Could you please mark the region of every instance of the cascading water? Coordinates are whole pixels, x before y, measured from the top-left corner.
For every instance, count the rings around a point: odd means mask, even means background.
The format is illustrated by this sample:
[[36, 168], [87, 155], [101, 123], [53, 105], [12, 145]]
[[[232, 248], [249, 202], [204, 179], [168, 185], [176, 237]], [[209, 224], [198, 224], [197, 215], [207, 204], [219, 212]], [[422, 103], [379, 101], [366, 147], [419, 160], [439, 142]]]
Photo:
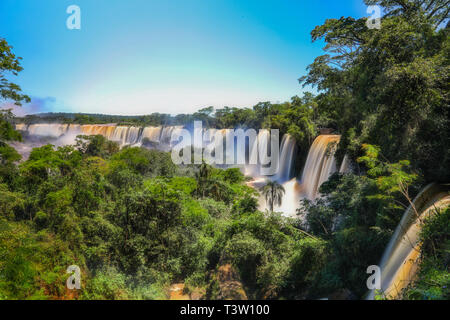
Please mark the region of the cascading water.
[[281, 212], [285, 215], [291, 217], [295, 217], [297, 209], [299, 208], [301, 197], [301, 186], [299, 182], [296, 178], [294, 178], [282, 184], [283, 188], [284, 188], [285, 192], [282, 198], [282, 202], [281, 206], [275, 206], [274, 209], [277, 212]]
[[[434, 208], [441, 208], [450, 205], [450, 199], [449, 186], [442, 186], [434, 184], [426, 187], [414, 200], [414, 205], [421, 216], [419, 220], [411, 206], [405, 212], [384, 253], [380, 263], [381, 273], [381, 289], [385, 297], [394, 298], [398, 297], [403, 289], [413, 280], [417, 270], [420, 251], [419, 235], [423, 219], [427, 217]], [[282, 212], [288, 216], [294, 216], [302, 198], [313, 200], [317, 198], [320, 185], [328, 179], [331, 174], [337, 171], [334, 155], [335, 147], [341, 137], [337, 135], [321, 135], [315, 139], [309, 151], [300, 182], [292, 176], [292, 169], [295, 155], [295, 141], [290, 135], [285, 135], [282, 140], [281, 147], [279, 172], [270, 178], [282, 184], [285, 190], [281, 207], [274, 207], [275, 211]], [[16, 129], [27, 133], [31, 136], [51, 137], [57, 139], [56, 145], [72, 144], [78, 134], [93, 135], [100, 134], [113, 141], [117, 141], [122, 145], [139, 145], [145, 137], [152, 142], [160, 144], [170, 150], [170, 139], [175, 130], [182, 130], [182, 126], [156, 127], [147, 127], [143, 128], [135, 127], [117, 126], [113, 124], [97, 125], [57, 124], [17, 124]], [[256, 156], [260, 164], [263, 160], [264, 154], [267, 154], [270, 132], [262, 129], [257, 136], [258, 144], [253, 145], [248, 156]], [[245, 173], [256, 178], [251, 184], [256, 187], [263, 186], [267, 177], [261, 177], [259, 165], [246, 164]], [[338, 172], [345, 173], [351, 171], [349, 159], [345, 156]], [[262, 196], [259, 200], [260, 210], [265, 210], [267, 206]], [[211, 133], [219, 132], [224, 139], [228, 131], [212, 129]], [[368, 293], [367, 299], [375, 299], [375, 290]], [[262, 151], [258, 149], [258, 145], [264, 146]]]
[[279, 170], [273, 179], [280, 183], [288, 181], [292, 178], [292, 173], [293, 169], [294, 159], [296, 148], [296, 143], [295, 139], [291, 136], [286, 133], [283, 137], [280, 150]]
[[142, 136], [142, 141], [145, 137], [146, 138], [150, 141], [155, 143], [159, 143], [160, 141], [161, 131], [162, 127], [146, 127], [143, 129]]
[[[278, 212], [282, 212], [284, 215], [294, 217], [298, 208], [300, 207], [300, 200], [303, 198], [313, 200], [317, 198], [320, 185], [328, 179], [330, 175], [337, 171], [334, 155], [336, 146], [340, 139], [340, 135], [321, 135], [317, 137], [310, 148], [305, 166], [303, 172], [302, 178], [300, 181], [296, 178], [292, 178], [291, 174], [295, 152], [295, 141], [292, 137], [285, 135], [282, 142], [280, 161], [280, 169], [279, 173], [270, 179], [281, 183], [285, 190], [281, 206], [275, 206], [274, 210]], [[345, 157], [340, 172], [344, 173], [350, 171], [348, 157]], [[259, 197], [259, 209], [265, 211], [268, 207], [263, 198]], [[263, 185], [263, 179], [256, 179], [252, 185], [259, 186]]]
[[252, 158], [257, 159], [257, 164], [249, 164], [245, 165], [244, 171], [245, 175], [258, 178], [261, 178], [260, 167], [260, 163], [267, 163], [267, 147], [270, 142], [270, 130], [263, 129], [259, 131], [257, 138], [257, 143], [254, 143], [253, 146], [250, 146], [249, 155], [249, 159]]
[[285, 192], [282, 198], [282, 202], [281, 206], [275, 206], [274, 210], [282, 213], [287, 216], [296, 216], [296, 211], [299, 205], [301, 190], [300, 185], [297, 178], [292, 178], [293, 171], [294, 159], [296, 152], [296, 140], [291, 136], [287, 134], [283, 136], [280, 151], [279, 172], [270, 179], [281, 183], [285, 191]]
[[345, 155], [341, 164], [339, 172], [343, 174], [351, 172], [351, 168], [350, 161], [348, 155]]
[[[67, 132], [68, 127], [70, 126], [67, 124], [30, 124], [26, 129], [27, 132], [31, 135], [41, 136], [54, 137], [59, 137]], [[24, 132], [25, 125], [19, 125], [18, 130], [23, 130]]]
[[[333, 154], [334, 150], [329, 150], [332, 144], [339, 142], [340, 135], [322, 135], [317, 137], [310, 149], [302, 176], [301, 182], [292, 176], [296, 145], [295, 139], [289, 135], [284, 135], [281, 144], [279, 164], [279, 170], [274, 176], [268, 177], [261, 176], [261, 163], [268, 163], [268, 146], [270, 142], [270, 130], [260, 130], [256, 138], [258, 142], [249, 147], [248, 158], [256, 159], [257, 164], [251, 164], [247, 163], [244, 167], [244, 173], [255, 178], [256, 184], [261, 184], [268, 178], [281, 183], [286, 190], [281, 207], [275, 209], [289, 215], [294, 215], [299, 205], [299, 200], [303, 197], [313, 200], [317, 197], [319, 187], [337, 169]], [[171, 149], [170, 141], [173, 134], [182, 129], [182, 126], [153, 127], [141, 127], [118, 126], [114, 124], [89, 125], [65, 124], [17, 124], [16, 129], [27, 132], [30, 136], [39, 136], [56, 138], [55, 145], [74, 144], [76, 136], [80, 134], [89, 135], [102, 135], [110, 140], [118, 142], [120, 146], [131, 145], [141, 145], [144, 138], [158, 145], [160, 149], [167, 151]], [[230, 131], [212, 129], [211, 134], [220, 133], [224, 141], [228, 138]], [[340, 172], [348, 171], [348, 160], [346, 156], [341, 166]]]
[[[389, 243], [384, 253], [379, 266], [381, 269], [381, 291], [384, 297], [392, 299], [399, 298], [403, 289], [413, 281], [418, 270], [421, 244], [419, 240], [419, 235], [425, 218], [429, 216], [433, 210], [437, 209], [444, 208], [450, 205], [450, 198], [449, 185], [444, 185], [430, 184], [421, 191], [413, 201], [416, 212], [411, 205], [406, 210]], [[375, 298], [375, 289], [368, 293], [367, 299], [372, 300]]]
[[[291, 171], [295, 145], [295, 140], [288, 136], [283, 137], [281, 156], [280, 159], [280, 174], [273, 179], [283, 184], [285, 193], [282, 199], [282, 205], [274, 208], [275, 211], [282, 212], [287, 216], [294, 217], [298, 208], [300, 207], [300, 199], [305, 198], [311, 200], [317, 198], [320, 185], [327, 180], [331, 174], [337, 171], [334, 155], [336, 146], [340, 139], [340, 135], [320, 135], [315, 140], [310, 148], [305, 166], [303, 172], [302, 178], [300, 181], [296, 178], [289, 180]], [[348, 157], [345, 157], [340, 172], [348, 172], [349, 168]], [[265, 210], [265, 206], [260, 207]]]
[[56, 143], [57, 145], [74, 143], [76, 135], [102, 135], [112, 141], [118, 142], [121, 146], [126, 145], [133, 145], [139, 143], [142, 138], [142, 129], [138, 127], [118, 126], [111, 124], [92, 125], [62, 124], [33, 124], [29, 125], [21, 124], [17, 124], [16, 127], [17, 130], [23, 131], [32, 136], [49, 137], [63, 139], [63, 143]]
[[307, 199], [313, 200], [317, 198], [319, 188], [323, 182], [327, 181], [331, 174], [337, 171], [334, 155], [335, 148], [340, 139], [340, 135], [321, 135], [316, 138], [311, 147], [304, 167], [301, 181], [302, 187], [302, 192]]

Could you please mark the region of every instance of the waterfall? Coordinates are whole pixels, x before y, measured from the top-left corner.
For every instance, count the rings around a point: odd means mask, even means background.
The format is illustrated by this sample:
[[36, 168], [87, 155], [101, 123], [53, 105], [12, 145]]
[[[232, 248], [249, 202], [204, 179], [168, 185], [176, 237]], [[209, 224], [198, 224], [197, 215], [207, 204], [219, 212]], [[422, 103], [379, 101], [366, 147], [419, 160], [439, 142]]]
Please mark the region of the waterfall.
[[[321, 135], [316, 138], [309, 151], [302, 177], [300, 181], [296, 178], [291, 179], [293, 162], [295, 154], [295, 140], [286, 134], [282, 139], [280, 161], [280, 169], [278, 174], [271, 178], [283, 184], [285, 193], [282, 199], [282, 205], [274, 208], [275, 211], [282, 212], [287, 216], [296, 216], [296, 211], [300, 205], [300, 200], [303, 198], [314, 200], [318, 195], [318, 191], [321, 184], [327, 180], [331, 174], [337, 171], [334, 155], [336, 146], [340, 139], [340, 135]], [[348, 157], [346, 157], [341, 168], [342, 173], [349, 170]], [[259, 208], [264, 211], [267, 207], [263, 198], [259, 199]], [[254, 185], [256, 186], [261, 184], [261, 179], [256, 179]]]
[[142, 136], [142, 141], [145, 137], [146, 138], [150, 141], [155, 143], [159, 143], [160, 141], [161, 131], [162, 127], [146, 127], [143, 129]]
[[285, 133], [282, 140], [280, 151], [279, 170], [274, 179], [279, 182], [283, 182], [287, 181], [292, 178], [292, 170], [294, 162], [294, 158], [296, 149], [296, 143], [295, 139], [291, 136]]
[[[383, 255], [379, 266], [381, 269], [381, 291], [385, 297], [393, 299], [397, 298], [401, 295], [401, 291], [413, 281], [418, 270], [418, 266], [421, 244], [419, 240], [419, 236], [423, 221], [427, 217], [431, 214], [432, 210], [446, 207], [450, 205], [450, 198], [449, 185], [445, 186], [434, 184], [430, 184], [419, 193], [414, 200], [413, 203], [420, 217], [418, 218], [411, 205], [406, 210], [389, 243]], [[375, 296], [375, 290], [371, 290], [366, 299], [373, 300]]]
[[25, 124], [16, 124], [15, 126], [16, 130], [21, 131], [27, 131], [27, 125]]
[[[57, 138], [66, 133], [67, 129], [69, 125], [67, 124], [32, 124], [26, 127], [26, 131], [31, 135], [53, 137]], [[17, 130], [25, 129], [25, 125], [21, 124], [19, 124], [17, 128], [19, 129]]]
[[[64, 124], [33, 124], [29, 125], [23, 124], [16, 124], [16, 130], [23, 131], [33, 136], [47, 137], [63, 139], [64, 143], [62, 144], [71, 144], [75, 142], [75, 137], [78, 135], [101, 135], [109, 140], [117, 142], [120, 146], [129, 145], [135, 145], [140, 143], [144, 137], [154, 142], [159, 142], [161, 131], [161, 127], [146, 127], [144, 128], [132, 126], [118, 126], [114, 124], [96, 124], [92, 125]], [[165, 127], [166, 131], [168, 135], [167, 140], [170, 140], [170, 133], [178, 127]], [[62, 143], [57, 143], [55, 144], [59, 145]]]
[[300, 202], [301, 198], [301, 185], [296, 177], [292, 179], [282, 184], [282, 185], [285, 190], [285, 192], [282, 198], [282, 202], [281, 206], [275, 206], [274, 210], [278, 212], [282, 212], [285, 216], [296, 217], [296, 212], [299, 207]]
[[349, 161], [348, 155], [345, 155], [340, 167], [339, 173], [343, 173], [343, 174], [351, 172], [350, 159]]
[[[31, 136], [47, 138], [54, 138], [51, 143], [57, 146], [74, 144], [75, 140], [78, 135], [101, 135], [109, 140], [117, 142], [121, 147], [128, 145], [141, 146], [144, 138], [152, 142], [157, 144], [156, 148], [166, 151], [170, 151], [173, 146], [171, 144], [171, 137], [185, 127], [179, 126], [154, 127], [118, 126], [115, 124], [88, 124], [84, 125], [74, 124], [17, 124], [16, 129], [27, 133]], [[248, 144], [243, 148], [238, 146], [233, 130], [223, 129], [210, 129], [202, 128], [203, 135], [208, 131], [213, 134], [218, 133], [222, 135], [224, 146], [234, 149], [225, 150], [225, 154], [228, 158], [228, 163], [220, 166], [224, 168], [235, 167], [234, 160], [246, 158], [248, 162], [244, 165], [241, 162], [237, 167], [241, 167], [245, 174], [255, 177], [262, 177], [263, 172], [261, 164], [267, 164], [272, 160], [269, 156], [269, 145], [271, 142], [271, 134], [269, 130], [265, 129], [260, 130], [256, 137], [255, 143], [248, 148]], [[284, 135], [281, 143], [280, 150], [279, 166], [278, 172], [270, 178], [281, 183], [287, 182], [292, 178], [296, 144], [295, 139], [288, 135]], [[229, 146], [225, 142], [231, 139], [235, 139], [233, 144]], [[48, 139], [42, 139], [41, 145], [49, 142]], [[236, 158], [230, 158], [234, 154]]]
[[[296, 211], [299, 205], [301, 193], [300, 185], [296, 178], [292, 179], [294, 158], [296, 154], [296, 140], [291, 136], [287, 134], [283, 136], [280, 149], [279, 168], [278, 173], [270, 178], [270, 179], [281, 183], [285, 190], [285, 192], [282, 198], [282, 202], [281, 206], [275, 206], [274, 211], [283, 213], [284, 215], [292, 217], [296, 215]], [[259, 166], [246, 166], [246, 174], [250, 174], [253, 176], [259, 176]], [[265, 211], [268, 207], [263, 196], [261, 195], [258, 202], [260, 210]], [[267, 132], [261, 132], [258, 137], [259, 143], [263, 143], [268, 142], [268, 136]], [[252, 185], [256, 187], [260, 187], [265, 184], [265, 179], [256, 179]], [[255, 147], [250, 152], [256, 152]]]
[[257, 144], [256, 142], [250, 147], [249, 152], [249, 159], [252, 158], [258, 159], [257, 164], [246, 164], [244, 168], [244, 174], [248, 176], [257, 177], [261, 177], [260, 168], [260, 163], [267, 163], [268, 146], [270, 143], [270, 131], [266, 129], [263, 129], [259, 131], [257, 138]]
[[302, 191], [307, 199], [314, 200], [318, 195], [318, 191], [321, 184], [327, 180], [331, 174], [337, 171], [334, 155], [335, 148], [340, 139], [340, 135], [321, 135], [316, 138], [311, 147], [304, 167], [301, 181], [302, 185]]
[[174, 132], [174, 131], [183, 129], [183, 126], [166, 126], [168, 127], [163, 127], [162, 130], [160, 138], [160, 143], [164, 145], [170, 146], [170, 142], [172, 135]]
[[[334, 150], [331, 145], [339, 141], [340, 135], [322, 135], [316, 138], [310, 149], [303, 172], [301, 182], [293, 177], [293, 168], [296, 152], [296, 142], [294, 138], [287, 134], [283, 136], [280, 147], [279, 165], [278, 172], [270, 177], [262, 176], [261, 164], [269, 161], [268, 155], [269, 151], [268, 147], [270, 142], [270, 131], [264, 129], [259, 131], [256, 138], [258, 143], [253, 144], [248, 151], [248, 159], [257, 159], [256, 164], [247, 163], [242, 167], [245, 174], [256, 178], [256, 184], [263, 184], [267, 178], [281, 183], [285, 189], [285, 193], [283, 197], [282, 206], [274, 208], [290, 216], [295, 215], [300, 200], [303, 196], [311, 200], [317, 197], [319, 187], [337, 169], [333, 154]], [[57, 138], [53, 144], [57, 145], [74, 144], [76, 136], [80, 134], [89, 135], [102, 135], [112, 141], [118, 142], [120, 146], [131, 145], [141, 145], [144, 138], [158, 144], [157, 148], [168, 152], [171, 148], [170, 141], [173, 134], [185, 127], [181, 126], [150, 127], [119, 126], [112, 124], [95, 124], [91, 125], [65, 124], [35, 124], [29, 125], [17, 124], [16, 128], [31, 135]], [[207, 129], [214, 133], [219, 132], [225, 140], [232, 131], [224, 129]], [[346, 157], [342, 163], [340, 172], [346, 172], [348, 168], [348, 158]], [[236, 143], [233, 150], [240, 152], [236, 147]], [[231, 165], [223, 165], [224, 169]], [[260, 203], [263, 210], [265, 205]], [[227, 153], [233, 151], [226, 149]], [[202, 133], [207, 133], [205, 128]]]

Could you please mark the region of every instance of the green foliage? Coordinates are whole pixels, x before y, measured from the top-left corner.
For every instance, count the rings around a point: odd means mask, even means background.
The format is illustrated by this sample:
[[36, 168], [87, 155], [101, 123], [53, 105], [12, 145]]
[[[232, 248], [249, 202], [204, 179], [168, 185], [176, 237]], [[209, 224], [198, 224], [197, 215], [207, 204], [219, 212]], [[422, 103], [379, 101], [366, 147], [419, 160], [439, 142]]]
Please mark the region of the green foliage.
[[[14, 101], [16, 105], [21, 105], [21, 101], [30, 102], [30, 98], [28, 96], [21, 93], [21, 88], [17, 85], [7, 80], [7, 75], [10, 74], [17, 76], [19, 72], [23, 70], [20, 64], [21, 57], [16, 57], [11, 50], [12, 48], [4, 38], [0, 38], [0, 98]], [[2, 137], [1, 132], [0, 128], [0, 137]]]
[[175, 166], [172, 161], [169, 154], [153, 150], [149, 150], [136, 147], [125, 147], [111, 157], [111, 166], [112, 170], [130, 169], [137, 174], [145, 176], [162, 176], [171, 177], [175, 172]]
[[0, 217], [0, 297], [7, 299], [44, 299], [60, 297], [64, 295], [65, 281], [66, 278], [65, 271], [68, 266], [75, 263], [84, 268], [83, 262], [75, 258], [64, 242], [56, 239], [52, 236], [45, 232], [35, 233], [25, 224], [20, 222], [10, 222]]
[[16, 192], [11, 192], [6, 184], [0, 184], [0, 216], [5, 217], [12, 219], [18, 214], [24, 210], [24, 204], [25, 202], [23, 194]]
[[308, 74], [300, 79], [303, 83], [317, 86], [320, 92], [316, 100], [319, 117], [327, 121], [324, 125], [336, 129], [343, 134], [338, 154], [342, 158], [345, 152], [357, 159], [361, 143], [370, 143], [380, 146], [385, 156], [393, 161], [409, 159], [414, 169], [420, 169], [429, 181], [449, 181], [448, 167], [450, 159], [447, 135], [449, 106], [448, 99], [449, 42], [448, 29], [439, 24], [448, 22], [448, 9], [444, 1], [425, 1], [369, 0], [365, 3], [381, 5], [386, 14], [381, 21], [381, 29], [370, 29], [366, 27], [366, 18], [355, 19], [350, 17], [326, 20], [324, 24], [315, 28], [311, 33], [313, 41], [324, 39], [326, 54], [318, 57], [309, 67]]
[[403, 294], [406, 299], [417, 300], [448, 300], [450, 297], [450, 275], [449, 271], [450, 257], [450, 207], [442, 209], [437, 209], [431, 212], [431, 216], [426, 219], [420, 234], [420, 239], [422, 243], [421, 250], [422, 259], [420, 263], [417, 280], [407, 287]]
[[[448, 9], [444, 0], [366, 0], [366, 4], [379, 4], [385, 12], [380, 30], [367, 29], [366, 18], [329, 19], [311, 32], [313, 41], [324, 40], [326, 53], [316, 58], [300, 82], [318, 87], [318, 96], [307, 93], [283, 103], [260, 102], [251, 108], [204, 108], [193, 114], [170, 115], [122, 116], [76, 114], [48, 114], [17, 119], [8, 111], [0, 112], [0, 299], [167, 299], [167, 287], [174, 282], [185, 282], [187, 287], [206, 286], [206, 297], [218, 297], [222, 285], [211, 274], [227, 262], [237, 269], [248, 298], [319, 298], [347, 289], [359, 298], [365, 294], [366, 266], [377, 264], [389, 238], [399, 221], [401, 209], [410, 204], [420, 175], [427, 181], [449, 181], [450, 154], [448, 142], [449, 102], [448, 98], [450, 44], [448, 34]], [[319, 128], [330, 128], [342, 134], [336, 156], [341, 160], [346, 153], [355, 165], [355, 174], [335, 174], [320, 187], [321, 199], [303, 202], [299, 211], [303, 219], [288, 219], [272, 212], [275, 205], [280, 205], [284, 190], [281, 185], [269, 181], [262, 191], [271, 212], [257, 212], [259, 192], [245, 185], [245, 178], [238, 169], [221, 170], [205, 164], [176, 168], [168, 153], [136, 147], [123, 147], [100, 136], [78, 136], [76, 145], [56, 148], [51, 145], [34, 148], [27, 160], [19, 164], [20, 156], [7, 142], [21, 140], [21, 135], [13, 127], [14, 120], [26, 122], [107, 123], [142, 126], [188, 124], [200, 119], [209, 128], [277, 128], [295, 138], [300, 151], [296, 158], [300, 167]], [[412, 299], [448, 299], [449, 209], [427, 221], [421, 235], [423, 258], [418, 279], [406, 292], [405, 297]], [[0, 98], [19, 102], [29, 100], [16, 85], [6, 80], [6, 73], [18, 74], [22, 69], [6, 40], [0, 39]], [[65, 287], [66, 267], [78, 264], [83, 270], [82, 291], [68, 293]]]
[[119, 151], [119, 145], [115, 142], [107, 140], [104, 136], [100, 135], [93, 135], [91, 136], [81, 135], [76, 137], [76, 146], [79, 151], [83, 154], [89, 156], [95, 156], [104, 158], [108, 158], [115, 153]]
[[380, 152], [380, 147], [364, 144], [363, 149], [365, 152], [365, 156], [358, 158], [358, 162], [364, 163], [370, 169], [366, 172], [369, 176], [376, 179], [376, 184], [381, 192], [382, 193], [370, 196], [373, 198], [392, 200], [390, 203], [392, 208], [402, 208], [393, 202], [396, 194], [402, 195], [415, 210], [415, 208], [410, 197], [409, 188], [418, 178], [417, 174], [413, 172], [410, 172], [410, 162], [407, 160], [401, 160], [398, 162], [393, 164], [386, 161], [379, 160]]
[[111, 268], [103, 271], [99, 271], [88, 283], [85, 290], [83, 292], [82, 299], [95, 300], [126, 300], [131, 298], [130, 295], [131, 293], [129, 288], [127, 287], [125, 275], [119, 273], [115, 270]]
[[11, 146], [4, 144], [6, 145], [0, 146], [0, 160], [4, 166], [5, 165], [11, 163], [17, 162], [18, 161], [22, 158], [20, 154], [12, 147], [9, 147]]
[[358, 176], [351, 174], [342, 175], [336, 174], [319, 188], [324, 197], [313, 202], [304, 200], [303, 206], [298, 212], [304, 216], [306, 223], [305, 227], [314, 235], [322, 237], [328, 241], [329, 256], [323, 269], [318, 272], [318, 276], [314, 281], [313, 293], [318, 296], [338, 290], [344, 287], [361, 296], [366, 292], [365, 279], [367, 266], [377, 264], [389, 239], [400, 219], [399, 209], [385, 210], [387, 203], [385, 199], [381, 199], [372, 196], [379, 192], [375, 181], [364, 176]]
[[228, 242], [223, 253], [223, 260], [225, 261], [229, 260], [240, 269], [243, 280], [249, 283], [256, 283], [256, 269], [263, 263], [266, 253], [263, 243], [259, 240], [254, 238], [251, 233], [247, 231], [243, 231], [242, 233], [235, 234]]

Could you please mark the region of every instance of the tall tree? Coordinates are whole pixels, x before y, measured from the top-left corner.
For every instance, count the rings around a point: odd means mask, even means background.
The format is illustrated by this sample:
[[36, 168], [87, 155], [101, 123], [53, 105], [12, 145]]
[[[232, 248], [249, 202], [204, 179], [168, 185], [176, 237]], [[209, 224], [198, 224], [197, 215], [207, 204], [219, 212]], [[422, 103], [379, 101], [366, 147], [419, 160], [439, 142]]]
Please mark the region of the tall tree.
[[205, 197], [205, 194], [207, 190], [207, 186], [211, 175], [212, 167], [203, 161], [201, 165], [199, 167], [197, 172], [195, 172], [195, 176], [197, 181], [197, 185], [196, 192], [197, 196], [201, 197]]
[[448, 20], [450, 11], [450, 0], [374, 0], [365, 0], [365, 3], [369, 5], [379, 5], [384, 7], [385, 15], [386, 17], [403, 15], [411, 19], [421, 19], [415, 21], [419, 22], [419, 21], [431, 23], [436, 28], [440, 27], [444, 21]]
[[[21, 93], [21, 88], [17, 85], [7, 80], [6, 76], [11, 73], [16, 76], [24, 69], [20, 65], [20, 57], [16, 57], [11, 51], [12, 47], [8, 45], [5, 39], [0, 38], [0, 100], [12, 100], [17, 105], [21, 105], [22, 100], [29, 103], [30, 99], [28, 96]], [[0, 110], [0, 162], [3, 164], [16, 161], [22, 157], [11, 147], [6, 143], [9, 141], [21, 141], [21, 135], [16, 131], [14, 129], [11, 123], [13, 116], [11, 110]]]
[[11, 51], [12, 47], [8, 44], [6, 40], [0, 37], [0, 99], [10, 100], [14, 101], [16, 105], [21, 105], [22, 101], [26, 102], [30, 102], [30, 98], [26, 95], [22, 94], [20, 86], [11, 82], [7, 80], [6, 75], [11, 74], [17, 76], [19, 72], [23, 70], [20, 64], [20, 60], [23, 58], [18, 57]]
[[275, 181], [268, 181], [266, 185], [262, 187], [262, 193], [265, 198], [267, 204], [268, 202], [270, 209], [271, 212], [273, 212], [274, 205], [281, 206], [282, 202], [282, 198], [285, 193], [285, 189], [282, 185]]
[[320, 56], [309, 66], [308, 74], [299, 80], [303, 83], [317, 86], [320, 93], [317, 97], [319, 117], [341, 133], [342, 137], [337, 156], [342, 159], [345, 153], [349, 154], [355, 159], [361, 156], [361, 145], [365, 143], [379, 145], [384, 155], [393, 161], [409, 158], [413, 167], [422, 171], [427, 180], [448, 181], [450, 156], [448, 137], [450, 103], [448, 94], [450, 79], [450, 45], [449, 28], [445, 26], [449, 19], [448, 10], [450, 1], [439, 0], [367, 0], [366, 3], [379, 5], [386, 14], [381, 20], [381, 29], [369, 29], [366, 25], [367, 18], [356, 19], [349, 17], [326, 20], [324, 24], [315, 28], [311, 33], [313, 41], [321, 39], [325, 41], [325, 54]]

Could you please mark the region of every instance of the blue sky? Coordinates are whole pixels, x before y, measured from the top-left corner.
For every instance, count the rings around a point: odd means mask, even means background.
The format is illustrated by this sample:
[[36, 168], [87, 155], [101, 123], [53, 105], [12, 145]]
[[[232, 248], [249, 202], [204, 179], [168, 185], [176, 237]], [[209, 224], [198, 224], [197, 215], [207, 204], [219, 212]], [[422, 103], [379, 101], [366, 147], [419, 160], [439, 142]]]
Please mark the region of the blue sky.
[[[23, 91], [33, 97], [33, 103], [20, 112], [38, 112], [45, 111], [101, 113], [111, 114], [188, 113], [206, 106], [250, 107], [260, 101], [282, 102], [301, 94], [303, 90], [296, 80], [306, 73], [306, 66], [322, 53], [323, 42], [311, 43], [310, 31], [326, 19], [347, 16], [359, 17], [367, 16], [363, 0], [258, 0], [202, 0], [166, 0], [162, 1], [142, 0], [0, 0], [0, 37], [4, 37], [14, 48], [14, 52], [23, 58], [24, 71], [12, 80], [22, 86]], [[81, 30], [70, 30], [66, 28], [67, 7], [74, 4], [81, 8]]]

